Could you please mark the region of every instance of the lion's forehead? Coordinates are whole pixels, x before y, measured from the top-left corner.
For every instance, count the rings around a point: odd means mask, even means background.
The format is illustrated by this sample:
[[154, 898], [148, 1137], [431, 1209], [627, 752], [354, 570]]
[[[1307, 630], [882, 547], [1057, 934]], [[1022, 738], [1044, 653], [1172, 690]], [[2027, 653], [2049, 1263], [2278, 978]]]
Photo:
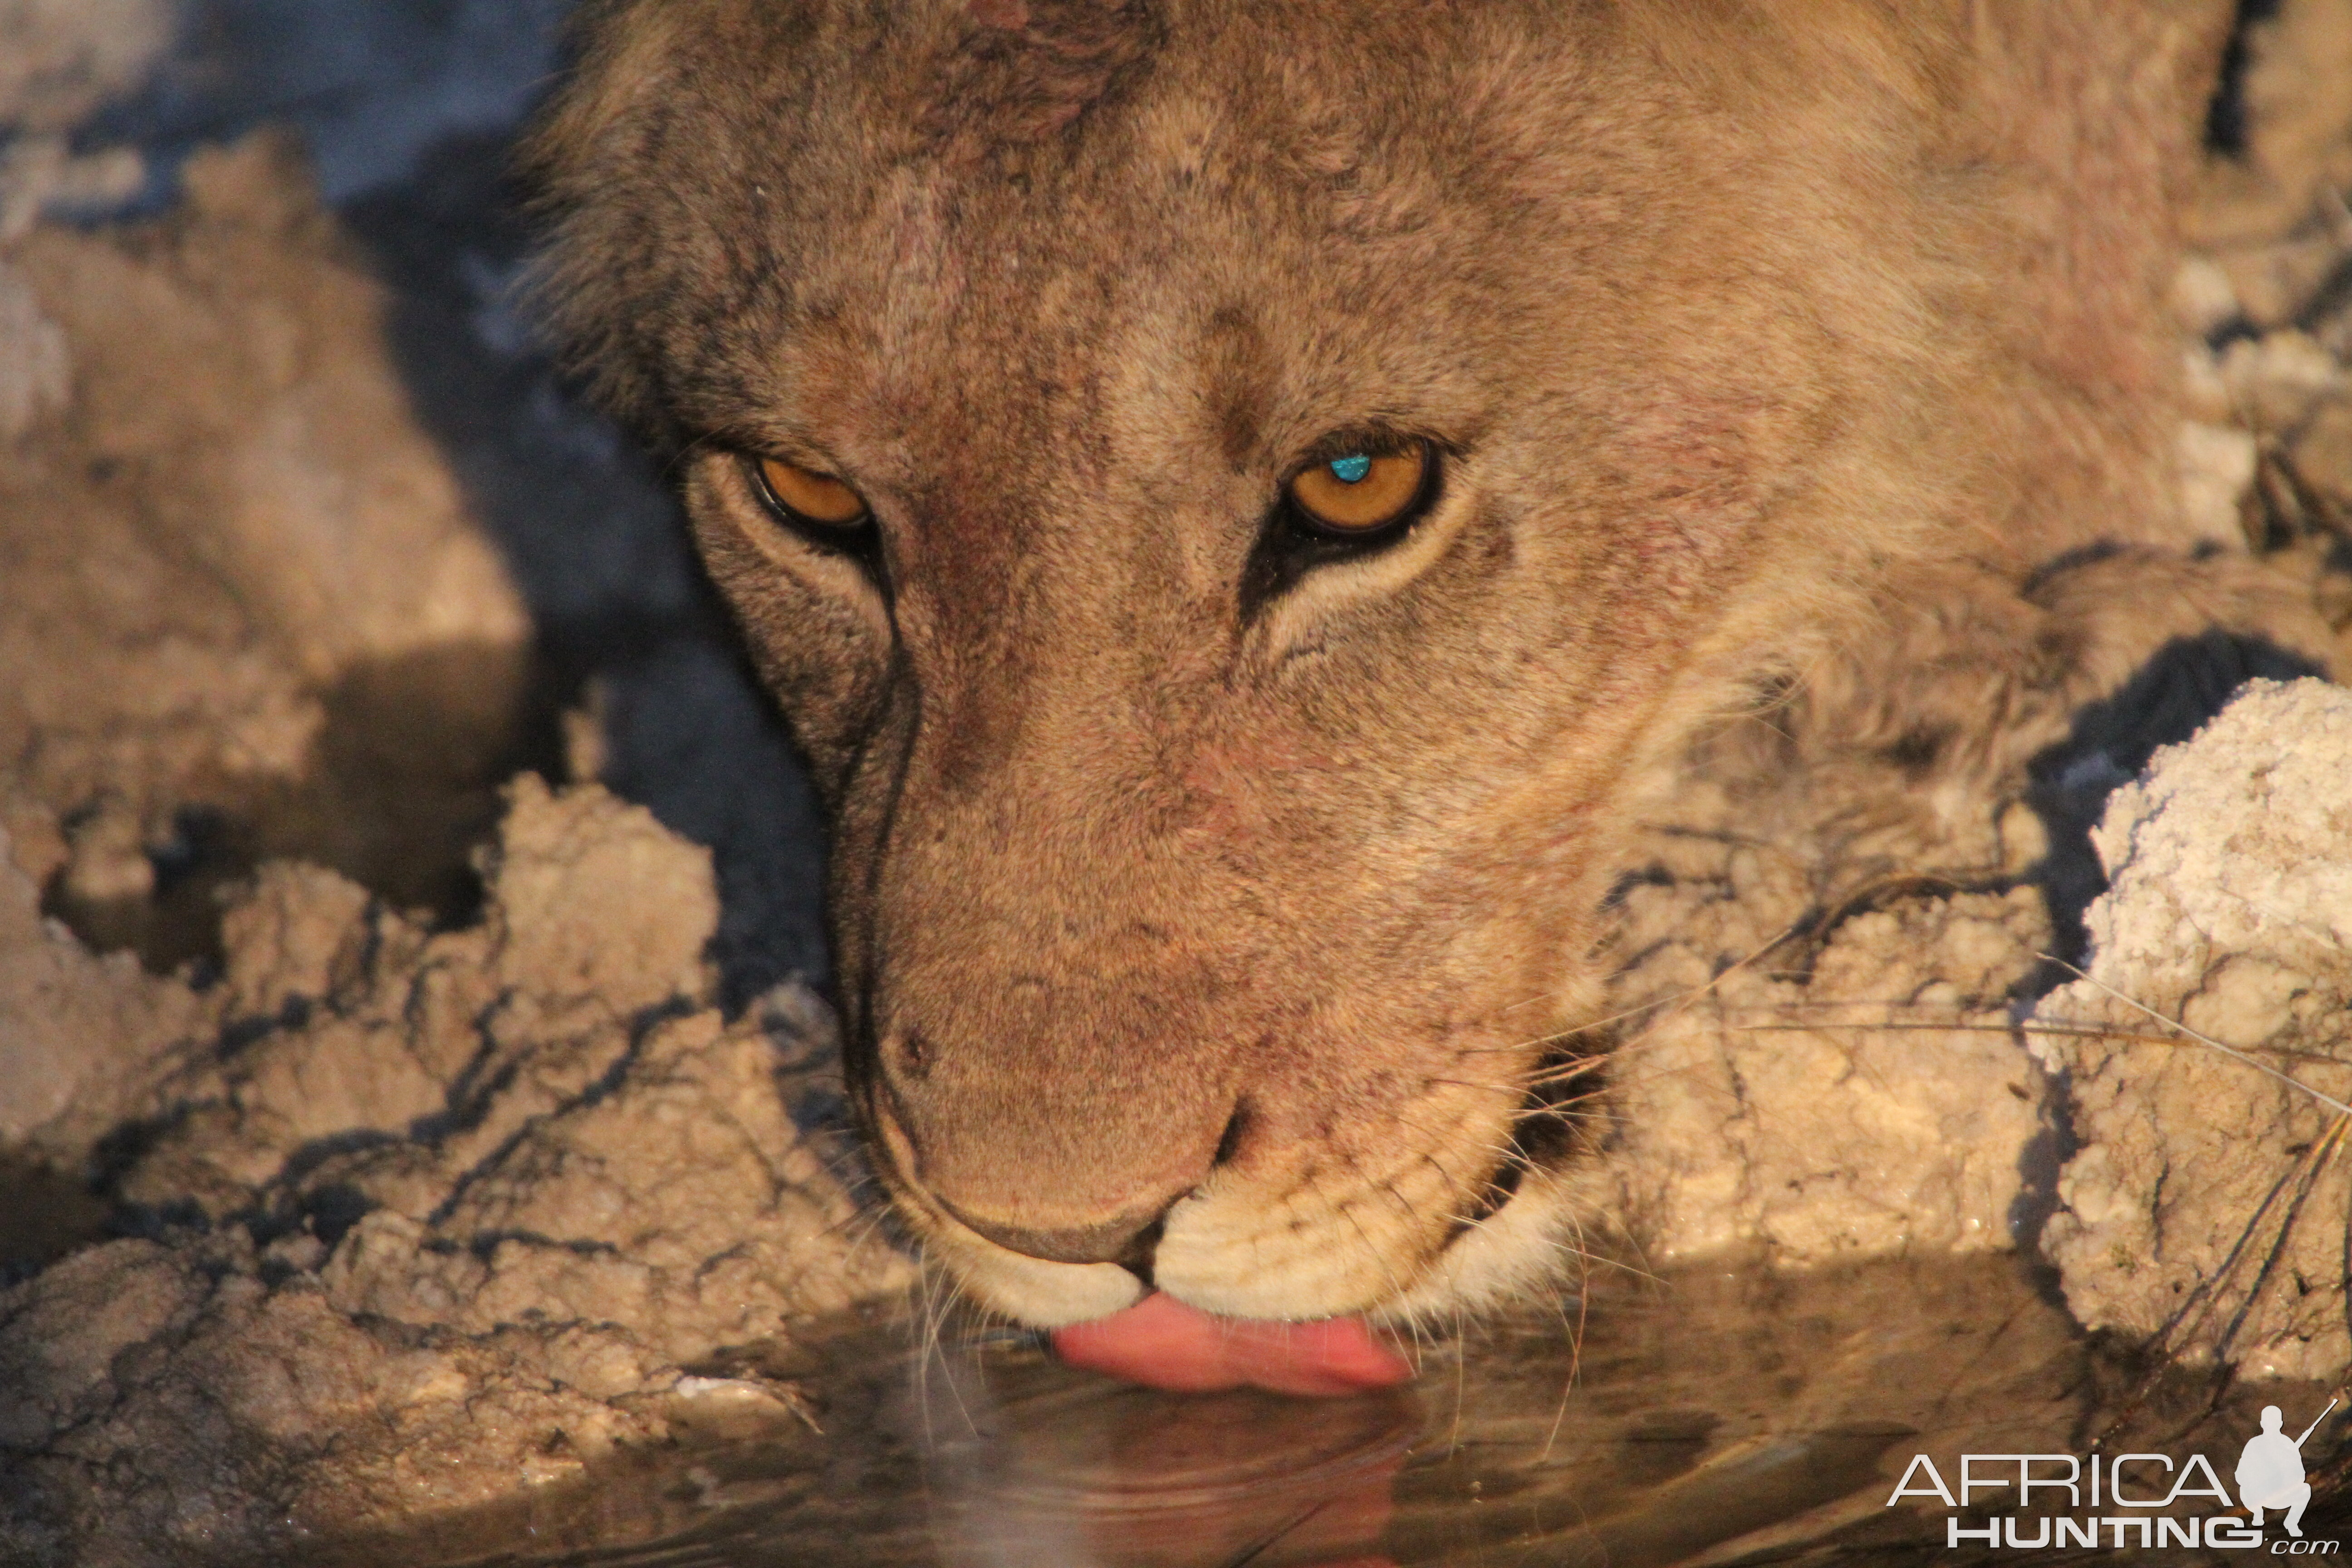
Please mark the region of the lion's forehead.
[[[834, 410], [861, 410], [907, 441], [984, 422], [1000, 439], [1023, 419], [1062, 463], [1118, 462], [1121, 435], [1150, 439], [1200, 424], [1233, 456], [1236, 398], [1257, 395], [1262, 417], [1282, 414], [1281, 399], [1234, 384], [1236, 365], [1286, 380], [1300, 403], [1345, 401], [1349, 372], [1374, 384], [1426, 384], [1444, 372], [1431, 355], [1485, 333], [1476, 360], [1491, 363], [1494, 333], [1539, 301], [1513, 273], [1557, 275], [1560, 258], [1537, 255], [1560, 215], [1520, 187], [1511, 111], [1467, 89], [1475, 68], [1424, 42], [1417, 75], [1401, 72], [1368, 22], [1325, 26], [1349, 47], [1327, 61], [1281, 61], [1262, 7], [1204, 21], [1204, 7], [1171, 7], [1150, 58], [1129, 62], [1050, 131], [980, 141], [926, 132], [950, 87], [1022, 94], [1019, 75], [987, 71], [919, 26], [864, 39], [845, 31], [819, 34], [804, 91], [710, 118], [725, 134], [665, 151], [676, 184], [713, 188], [710, 220], [725, 226], [709, 255], [733, 277], [701, 295], [733, 306], [685, 359], [710, 402], [798, 400]], [[691, 91], [728, 93], [725, 73], [682, 77]], [[958, 127], [995, 122], [970, 106], [950, 118]], [[1182, 419], [1211, 395], [1227, 405]]]

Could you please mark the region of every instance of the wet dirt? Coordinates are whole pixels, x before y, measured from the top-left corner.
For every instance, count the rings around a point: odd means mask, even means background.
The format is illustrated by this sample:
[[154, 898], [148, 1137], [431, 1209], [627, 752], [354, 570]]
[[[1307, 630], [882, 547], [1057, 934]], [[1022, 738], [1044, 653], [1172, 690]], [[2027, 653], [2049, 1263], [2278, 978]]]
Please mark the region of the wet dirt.
[[[435, 933], [328, 869], [270, 863], [225, 913], [226, 973], [203, 993], [92, 961], [60, 931], [38, 931], [26, 984], [103, 1000], [128, 981], [150, 999], [143, 1034], [18, 993], [0, 994], [0, 1048], [16, 1066], [2, 1099], [28, 1150], [84, 1155], [119, 1239], [70, 1252], [0, 1298], [0, 1545], [91, 1561], [169, 1561], [224, 1542], [265, 1551], [276, 1533], [428, 1513], [565, 1478], [619, 1447], [661, 1445], [715, 1408], [791, 1409], [791, 1396], [705, 1373], [737, 1347], [797, 1342], [810, 1321], [908, 1290], [913, 1270], [856, 1205], [839, 1121], [830, 1015], [804, 987], [782, 987], [740, 1016], [723, 1013], [706, 952], [719, 920], [709, 855], [595, 785], [556, 794], [528, 774], [515, 784], [499, 840], [478, 861], [488, 897], [478, 923]], [[26, 879], [0, 863], [0, 891], [29, 904]]]

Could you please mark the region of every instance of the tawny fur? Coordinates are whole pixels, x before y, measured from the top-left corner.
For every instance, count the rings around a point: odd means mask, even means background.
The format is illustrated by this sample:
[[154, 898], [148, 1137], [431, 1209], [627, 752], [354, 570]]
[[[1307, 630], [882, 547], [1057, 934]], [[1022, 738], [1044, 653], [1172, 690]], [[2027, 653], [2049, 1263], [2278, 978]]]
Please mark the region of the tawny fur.
[[[1928, 732], [1978, 775], [2009, 771], [2183, 624], [2240, 615], [2238, 589], [2180, 576], [2191, 539], [2171, 499], [2175, 351], [2161, 296], [2228, 4], [2035, 0], [1257, 4], [1255, 0], [605, 0], [530, 154], [553, 224], [541, 285], [556, 328], [606, 397], [677, 458], [700, 547], [814, 765], [835, 817], [831, 904], [856, 1100], [899, 1210], [981, 1300], [1035, 1324], [1097, 1316], [1157, 1286], [1213, 1311], [1292, 1318], [1472, 1305], [1541, 1275], [1570, 1214], [1535, 1076], [1595, 1005], [1600, 910], [1630, 813], [1697, 728], [1793, 681], [1812, 731], [1863, 748]], [[1244, 579], [1285, 477], [1328, 432], [1370, 428], [1433, 440], [1448, 454], [1444, 500], [1391, 551], [1318, 565], [1269, 597]], [[755, 504], [741, 455], [771, 454], [843, 478], [868, 499], [881, 535], [879, 574], [781, 528]], [[2139, 574], [2125, 601], [2068, 594], [2069, 571]], [[2004, 703], [2032, 713], [1970, 752]]]

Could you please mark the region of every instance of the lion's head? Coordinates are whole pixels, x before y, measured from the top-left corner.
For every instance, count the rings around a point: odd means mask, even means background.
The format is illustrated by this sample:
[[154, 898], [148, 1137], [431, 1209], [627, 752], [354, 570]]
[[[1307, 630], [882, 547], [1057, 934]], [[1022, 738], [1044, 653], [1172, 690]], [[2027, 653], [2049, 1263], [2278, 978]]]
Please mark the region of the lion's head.
[[618, 0], [593, 13], [582, 63], [536, 144], [556, 226], [545, 281], [559, 328], [611, 400], [677, 456], [698, 543], [811, 760], [832, 814], [831, 905], [856, 1109], [898, 1211], [981, 1300], [1033, 1325], [1100, 1317], [1156, 1287], [1209, 1312], [1292, 1319], [1473, 1305], [1555, 1266], [1585, 1066], [1563, 1039], [1592, 1009], [1596, 922], [1633, 790], [1677, 740], [1760, 672], [1799, 664], [1884, 558], [1979, 502], [1979, 437], [1955, 426], [1980, 331], [1948, 252], [1966, 220], [1959, 180], [1927, 169], [1935, 41], [1868, 8], [1031, 0]]

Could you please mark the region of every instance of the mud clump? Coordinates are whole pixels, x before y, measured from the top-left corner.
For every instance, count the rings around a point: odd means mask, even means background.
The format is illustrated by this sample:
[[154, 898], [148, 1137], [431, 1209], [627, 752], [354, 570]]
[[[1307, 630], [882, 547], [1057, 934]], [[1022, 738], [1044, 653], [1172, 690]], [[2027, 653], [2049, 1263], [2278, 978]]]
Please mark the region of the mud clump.
[[[273, 865], [228, 915], [229, 974], [214, 997], [175, 997], [163, 1009], [188, 1031], [129, 1119], [142, 1132], [113, 1188], [150, 1233], [80, 1251], [0, 1297], [0, 1382], [16, 1393], [0, 1422], [10, 1521], [0, 1543], [87, 1563], [142, 1562], [221, 1549], [258, 1551], [560, 1481], [619, 1445], [659, 1443], [702, 1424], [794, 1417], [797, 1391], [758, 1370], [762, 1353], [813, 1321], [906, 1289], [910, 1267], [862, 1224], [824, 1127], [833, 1115], [833, 1042], [823, 1005], [795, 987], [730, 1023], [701, 956], [718, 921], [709, 856], [593, 785], [558, 795], [524, 777], [486, 867], [486, 919], [469, 930], [429, 935], [331, 872]], [[49, 1121], [90, 1125], [120, 1111], [121, 1095], [99, 1083], [103, 1116], [75, 1103]]]
[[516, 588], [439, 450], [414, 417], [383, 336], [386, 295], [358, 263], [285, 138], [266, 134], [189, 160], [183, 206], [152, 223], [94, 231], [45, 223], [0, 251], [0, 575], [8, 585], [0, 644], [0, 812], [50, 908], [102, 947], [134, 946], [160, 971], [214, 949], [211, 889], [274, 855], [327, 862], [407, 905], [463, 908], [466, 849], [496, 820], [496, 784], [516, 766], [531, 679], [530, 623]]
[[[1596, 1203], [1622, 1216], [1638, 1256], [1656, 1265], [1757, 1253], [1777, 1267], [2004, 1248], [2039, 1249], [2078, 1320], [2163, 1352], [2242, 1367], [2250, 1375], [2332, 1379], [2351, 1357], [2343, 1258], [2352, 1171], [2352, 692], [2320, 681], [2252, 682], [2190, 742], [2159, 749], [2139, 780], [2115, 791], [2092, 840], [2111, 885], [2087, 910], [2088, 955], [2078, 972], [2053, 955], [2046, 890], [1995, 859], [1969, 858], [1970, 835], [1937, 842], [1914, 824], [1915, 865], [1938, 871], [1885, 875], [1827, 849], [1837, 835], [1818, 819], [1811, 832], [1774, 832], [1751, 808], [1660, 826], [1654, 860], [1622, 892], [1622, 1040], [1598, 1102]], [[2000, 853], [1993, 806], [1973, 839], [1979, 858]]]
[[173, 1044], [198, 1027], [208, 1009], [185, 985], [145, 975], [131, 953], [95, 957], [61, 927], [42, 919], [37, 885], [18, 858], [25, 852], [0, 828], [0, 1147], [29, 1148], [66, 1163], [76, 1160], [99, 1137], [121, 1121]]
[[[1914, 894], [1846, 917], [1811, 942], [1774, 948], [1774, 932], [1750, 923], [1761, 900], [1742, 890], [1742, 854], [1719, 883], [1701, 873], [1669, 888], [1642, 887], [1628, 900], [1633, 926], [1665, 925], [1615, 993], [1643, 1022], [1614, 1065], [1608, 1159], [1617, 1205], [1645, 1259], [1661, 1265], [1759, 1248], [1782, 1268], [1917, 1253], [2008, 1250], [2024, 1186], [2024, 1153], [2042, 1131], [2042, 1079], [2011, 1031], [2010, 996], [2035, 969], [2050, 927], [2039, 890]], [[1721, 889], [1716, 920], [1681, 919], [1692, 883]], [[1806, 915], [1801, 903], [1786, 911], [1792, 928]]]
[[2092, 953], [2084, 977], [2042, 999], [2027, 1028], [2035, 1054], [2065, 1081], [2078, 1151], [2067, 1163], [2042, 1250], [2062, 1271], [2068, 1306], [2087, 1327], [2117, 1329], [2176, 1355], [2234, 1362], [2255, 1374], [2332, 1379], [2348, 1361], [2344, 1237], [2352, 1205], [2344, 1145], [2352, 1086], [2352, 700], [2343, 689], [2303, 682], [2255, 684], [2191, 743], [2160, 751], [2146, 776], [2116, 792], [2094, 838], [2113, 886], [2089, 910]]

